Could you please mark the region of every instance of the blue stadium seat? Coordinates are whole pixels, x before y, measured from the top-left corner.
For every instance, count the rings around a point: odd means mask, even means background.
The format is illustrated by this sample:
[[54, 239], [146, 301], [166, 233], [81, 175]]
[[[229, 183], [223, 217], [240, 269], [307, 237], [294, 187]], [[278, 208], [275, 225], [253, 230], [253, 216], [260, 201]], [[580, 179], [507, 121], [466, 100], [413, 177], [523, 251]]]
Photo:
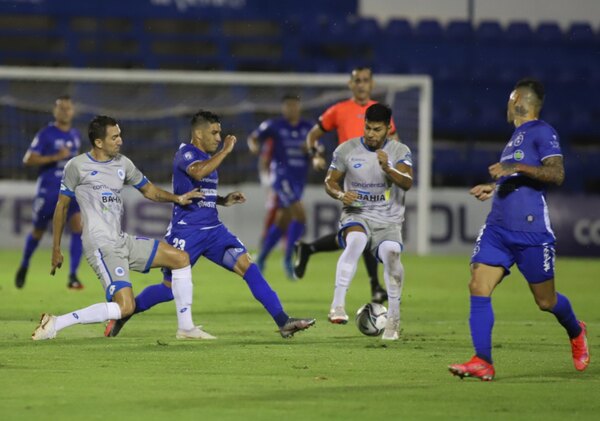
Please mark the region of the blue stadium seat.
[[472, 25], [467, 21], [450, 21], [446, 29], [445, 35], [448, 40], [457, 41], [471, 41], [474, 35], [474, 31]]
[[479, 25], [476, 30], [476, 36], [478, 42], [489, 43], [498, 43], [504, 39], [504, 32], [500, 24], [496, 21], [482, 21]]
[[524, 21], [514, 21], [509, 24], [506, 30], [506, 39], [510, 42], [517, 43], [521, 46], [532, 43], [533, 37], [533, 32], [528, 22]]
[[591, 26], [587, 23], [573, 23], [570, 27], [567, 33], [567, 39], [570, 44], [590, 44], [594, 43], [595, 39], [595, 34]]
[[443, 38], [444, 32], [440, 24], [437, 20], [421, 20], [417, 25], [415, 29], [415, 38], [422, 40], [439, 40]]
[[391, 19], [388, 23], [384, 30], [384, 39], [397, 41], [400, 40], [410, 40], [413, 35], [412, 27], [409, 21], [404, 19]]
[[546, 44], [552, 44], [556, 45], [560, 43], [564, 40], [563, 34], [559, 26], [556, 22], [544, 22], [540, 23], [535, 32], [534, 37], [535, 41], [539, 43]]
[[367, 40], [371, 42], [378, 42], [380, 38], [381, 34], [381, 30], [377, 22], [374, 18], [361, 18], [352, 26], [352, 30], [357, 38], [364, 40]]

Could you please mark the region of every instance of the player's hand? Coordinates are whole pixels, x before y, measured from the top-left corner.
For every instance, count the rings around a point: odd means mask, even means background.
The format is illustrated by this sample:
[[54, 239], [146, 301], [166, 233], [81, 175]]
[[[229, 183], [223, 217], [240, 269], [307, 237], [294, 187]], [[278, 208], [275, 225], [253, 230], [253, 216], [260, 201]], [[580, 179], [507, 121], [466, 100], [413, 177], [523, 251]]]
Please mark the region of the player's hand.
[[477, 185], [470, 190], [470, 194], [476, 197], [478, 200], [483, 201], [487, 200], [493, 196], [495, 188], [495, 185], [491, 184], [481, 184]]
[[237, 204], [246, 202], [246, 198], [244, 194], [241, 192], [238, 191], [230, 193], [225, 197], [224, 206], [230, 206], [234, 204]]
[[325, 158], [321, 155], [314, 155], [312, 159], [312, 164], [314, 169], [317, 170], [322, 170], [326, 169], [327, 165]]
[[491, 177], [495, 180], [499, 179], [501, 177], [505, 176], [509, 176], [518, 172], [516, 164], [512, 163], [496, 163], [488, 167], [489, 173]]
[[358, 193], [355, 191], [345, 191], [347, 192], [343, 192], [343, 195], [340, 200], [341, 200], [344, 205], [349, 206], [356, 201], [358, 197]]
[[204, 194], [202, 193], [196, 188], [182, 195], [177, 196], [177, 202], [175, 202], [179, 205], [184, 206], [188, 205], [192, 203], [193, 199], [200, 199], [204, 198]]
[[222, 149], [224, 153], [229, 154], [233, 149], [237, 140], [235, 136], [231, 135], [227, 135], [224, 140], [223, 143], [223, 147]]
[[57, 154], [55, 154], [56, 161], [61, 161], [63, 160], [71, 157], [71, 152], [69, 148], [65, 147], [64, 147], [60, 149]]
[[379, 164], [383, 171], [387, 171], [390, 167], [389, 163], [389, 159], [387, 153], [381, 149], [377, 149], [376, 152], [377, 157]]
[[53, 277], [54, 276], [57, 269], [61, 268], [63, 261], [63, 256], [60, 250], [61, 249], [53, 249], [52, 256], [52, 260], [51, 265], [52, 263], [52, 268], [50, 273]]

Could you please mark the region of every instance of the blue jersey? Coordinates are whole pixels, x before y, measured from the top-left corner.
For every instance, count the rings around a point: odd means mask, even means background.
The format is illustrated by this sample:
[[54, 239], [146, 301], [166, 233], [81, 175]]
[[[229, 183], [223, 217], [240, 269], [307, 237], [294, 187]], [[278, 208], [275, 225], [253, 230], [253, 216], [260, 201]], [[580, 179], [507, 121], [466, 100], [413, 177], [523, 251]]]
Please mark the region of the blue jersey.
[[214, 227], [221, 224], [216, 207], [218, 180], [218, 174], [216, 170], [200, 180], [196, 180], [187, 174], [187, 170], [193, 163], [204, 161], [209, 159], [210, 155], [202, 151], [195, 146], [189, 143], [187, 144], [181, 144], [174, 158], [173, 169], [173, 190], [174, 194], [179, 195], [186, 193], [193, 189], [198, 188], [204, 195], [204, 199], [194, 199], [192, 204], [185, 206], [174, 204], [171, 223], [172, 227], [191, 225], [202, 228], [207, 228]]
[[305, 145], [305, 141], [307, 134], [312, 127], [311, 123], [305, 120], [300, 120], [298, 124], [293, 126], [283, 117], [264, 121], [254, 133], [260, 140], [273, 139], [273, 144], [271, 162], [271, 170], [276, 183], [278, 179], [284, 179], [292, 180], [305, 184], [309, 166], [309, 157], [306, 151]]
[[77, 155], [81, 144], [81, 139], [79, 131], [73, 128], [65, 132], [54, 125], [54, 122], [50, 124], [38, 132], [32, 142], [28, 150], [36, 153], [42, 156], [49, 156], [57, 154], [62, 148], [66, 147], [71, 150], [71, 156], [63, 160], [44, 165], [39, 168], [38, 175], [38, 195], [46, 195], [57, 196], [59, 191], [64, 167], [71, 157]]
[[[547, 191], [544, 183], [518, 174], [514, 174], [498, 179], [491, 211], [485, 224], [492, 225], [497, 225], [512, 231], [533, 232], [547, 232], [552, 233], [545, 196]], [[513, 163], [520, 163], [532, 166], [541, 166], [544, 159], [554, 156], [562, 156], [558, 135], [554, 128], [542, 120], [532, 120], [516, 128], [510, 140], [502, 152], [500, 162]]]

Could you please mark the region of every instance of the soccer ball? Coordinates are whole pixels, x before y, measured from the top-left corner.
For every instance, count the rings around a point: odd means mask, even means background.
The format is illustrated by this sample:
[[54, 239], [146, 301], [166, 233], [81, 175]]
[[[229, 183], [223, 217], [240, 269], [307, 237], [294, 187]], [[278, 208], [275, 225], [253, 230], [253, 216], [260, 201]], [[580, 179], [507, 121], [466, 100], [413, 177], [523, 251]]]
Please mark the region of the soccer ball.
[[359, 308], [356, 314], [355, 321], [360, 332], [367, 336], [379, 336], [384, 330], [387, 319], [387, 310], [385, 306], [375, 303], [368, 303]]

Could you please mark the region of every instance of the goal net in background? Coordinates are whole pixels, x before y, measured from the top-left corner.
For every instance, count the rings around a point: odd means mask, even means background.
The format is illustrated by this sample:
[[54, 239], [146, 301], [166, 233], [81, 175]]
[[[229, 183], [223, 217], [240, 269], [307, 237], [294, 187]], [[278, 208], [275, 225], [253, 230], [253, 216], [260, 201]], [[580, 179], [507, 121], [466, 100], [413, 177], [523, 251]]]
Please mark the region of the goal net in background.
[[[290, 91], [302, 96], [304, 117], [313, 121], [331, 104], [349, 98], [348, 75], [328, 75], [261, 73], [242, 73], [35, 68], [0, 67], [0, 179], [22, 179], [28, 176], [20, 161], [34, 134], [51, 120], [50, 111], [56, 96], [69, 93], [75, 102], [77, 113], [74, 125], [83, 133], [82, 148], [87, 149], [86, 125], [95, 114], [111, 115], [121, 122], [124, 141], [123, 151], [155, 182], [169, 183], [172, 175], [172, 158], [178, 143], [189, 141], [189, 122], [191, 115], [200, 109], [212, 110], [221, 116], [224, 134], [233, 134], [239, 137], [234, 152], [221, 166], [219, 173], [221, 184], [234, 184], [258, 180], [257, 158], [249, 153], [245, 139], [264, 119], [280, 116], [281, 97]], [[431, 82], [428, 76], [405, 76], [377, 75], [373, 98], [391, 106], [400, 138], [413, 150], [417, 191], [416, 251], [420, 254], [429, 253], [428, 226], [430, 207], [431, 153]], [[336, 147], [336, 138], [329, 133], [322, 141], [329, 154]], [[311, 183], [323, 183], [323, 174], [311, 173]]]

